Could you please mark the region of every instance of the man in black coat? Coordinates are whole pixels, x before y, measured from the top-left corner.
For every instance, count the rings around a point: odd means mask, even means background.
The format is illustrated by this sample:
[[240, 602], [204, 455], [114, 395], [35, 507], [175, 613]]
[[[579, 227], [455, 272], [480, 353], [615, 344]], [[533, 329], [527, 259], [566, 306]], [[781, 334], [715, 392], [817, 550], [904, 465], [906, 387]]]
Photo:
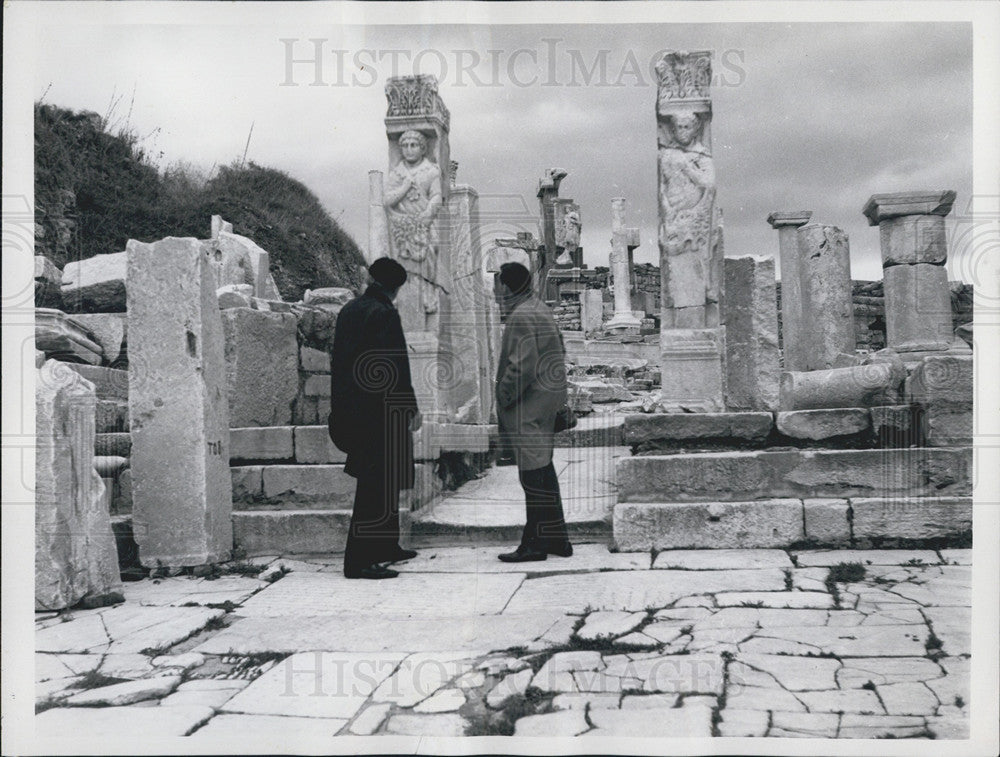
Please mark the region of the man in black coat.
[[416, 551], [403, 549], [399, 543], [399, 492], [414, 486], [413, 432], [420, 427], [421, 418], [412, 386], [407, 347], [399, 315], [393, 304], [396, 294], [406, 279], [406, 272], [398, 262], [382, 257], [368, 268], [373, 281], [363, 294], [345, 305], [338, 315], [331, 360], [331, 411], [329, 419], [330, 436], [336, 446], [347, 454], [345, 472], [358, 480], [344, 560], [344, 573], [347, 578], [391, 579], [399, 574], [382, 564], [416, 557]]

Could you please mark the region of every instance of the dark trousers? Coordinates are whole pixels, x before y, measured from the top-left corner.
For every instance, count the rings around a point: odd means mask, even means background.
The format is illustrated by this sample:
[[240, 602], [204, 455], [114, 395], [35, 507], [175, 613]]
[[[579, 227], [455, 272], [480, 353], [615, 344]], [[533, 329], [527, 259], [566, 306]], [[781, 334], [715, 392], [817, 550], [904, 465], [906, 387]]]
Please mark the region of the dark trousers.
[[526, 507], [526, 522], [521, 541], [522, 545], [540, 549], [563, 544], [568, 538], [560, 494], [558, 479], [552, 462], [542, 468], [519, 471], [520, 482], [525, 493]]
[[344, 564], [345, 575], [377, 563], [390, 561], [399, 547], [399, 489], [394, 477], [387, 476], [381, 466], [372, 466], [361, 473], [358, 478], [353, 510], [345, 549]]

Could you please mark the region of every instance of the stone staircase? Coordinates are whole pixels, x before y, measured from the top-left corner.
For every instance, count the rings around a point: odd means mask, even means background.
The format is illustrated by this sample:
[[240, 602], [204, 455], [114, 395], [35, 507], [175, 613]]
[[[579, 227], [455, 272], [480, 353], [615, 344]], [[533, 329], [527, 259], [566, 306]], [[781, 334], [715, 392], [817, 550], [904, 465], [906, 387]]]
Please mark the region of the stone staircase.
[[[622, 551], [691, 548], [763, 548], [813, 545], [865, 547], [902, 545], [908, 540], [936, 540], [944, 544], [970, 538], [972, 525], [973, 452], [970, 441], [956, 436], [950, 446], [928, 446], [920, 431], [919, 411], [905, 405], [887, 408], [798, 411], [790, 413], [726, 413], [695, 415], [631, 416], [625, 420], [624, 438], [639, 454], [621, 459], [617, 466], [618, 496], [613, 525], [615, 546]], [[902, 439], [916, 446], [895, 446]], [[883, 426], [887, 418], [894, 419], [892, 428]]]

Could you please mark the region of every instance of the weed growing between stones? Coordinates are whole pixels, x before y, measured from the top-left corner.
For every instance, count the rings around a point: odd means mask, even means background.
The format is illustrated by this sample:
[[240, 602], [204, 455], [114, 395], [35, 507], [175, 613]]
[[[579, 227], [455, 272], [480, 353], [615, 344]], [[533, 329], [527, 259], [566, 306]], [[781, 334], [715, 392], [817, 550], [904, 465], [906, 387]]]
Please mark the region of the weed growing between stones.
[[925, 648], [928, 656], [931, 660], [936, 661], [946, 656], [943, 650], [943, 643], [931, 626], [929, 634], [925, 642]]
[[740, 607], [745, 608], [761, 609], [765, 606], [763, 601], [745, 601], [740, 604]]
[[127, 682], [129, 679], [108, 676], [95, 670], [91, 670], [84, 674], [79, 679], [68, 686], [67, 688], [86, 690], [94, 689], [116, 684]]
[[555, 696], [555, 692], [544, 692], [530, 685], [523, 694], [515, 694], [505, 699], [496, 713], [485, 711], [477, 712], [466, 727], [465, 736], [513, 736], [516, 721], [527, 716], [553, 712], [552, 701]]
[[793, 591], [793, 575], [792, 570], [787, 568], [783, 570], [784, 580], [784, 585], [785, 591]]
[[866, 574], [865, 566], [858, 562], [848, 563], [842, 562], [830, 567], [824, 583], [827, 590], [833, 598], [834, 606], [839, 609], [841, 608], [841, 597], [837, 583], [855, 583], [862, 580]]

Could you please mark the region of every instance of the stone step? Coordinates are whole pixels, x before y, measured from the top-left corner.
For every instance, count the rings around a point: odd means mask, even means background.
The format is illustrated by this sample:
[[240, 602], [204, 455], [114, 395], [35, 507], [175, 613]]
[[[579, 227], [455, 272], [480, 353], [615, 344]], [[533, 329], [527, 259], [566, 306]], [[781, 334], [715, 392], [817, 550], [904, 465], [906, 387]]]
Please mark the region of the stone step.
[[972, 488], [972, 449], [968, 447], [906, 449], [742, 451], [627, 457], [619, 459], [617, 464], [618, 502], [710, 502], [784, 498], [969, 496]]
[[289, 554], [342, 552], [344, 548], [351, 516], [351, 509], [320, 510], [291, 510], [254, 512], [234, 511], [232, 516], [234, 545], [250, 556], [269, 554]]
[[[344, 465], [259, 465], [231, 467], [234, 509], [245, 511], [270, 510], [304, 510], [322, 511], [353, 507], [353, 503], [357, 480], [344, 471]], [[416, 463], [415, 468], [415, 486], [400, 493], [400, 508], [416, 510], [427, 505], [440, 490], [432, 463]]]
[[624, 445], [624, 429], [625, 417], [617, 414], [607, 414], [579, 417], [575, 427], [556, 434], [554, 441], [556, 447], [578, 448], [583, 447], [615, 447]]
[[[475, 543], [507, 543], [520, 541], [525, 519], [523, 492], [513, 491], [506, 501], [471, 500], [457, 496], [438, 500], [429, 510], [414, 513], [410, 525], [410, 537], [414, 543], [437, 546], [460, 545]], [[610, 508], [600, 503], [589, 503], [564, 498], [564, 511], [571, 540], [583, 539], [605, 541], [611, 536]]]
[[621, 503], [615, 506], [613, 520], [613, 542], [620, 551], [636, 552], [658, 549], [785, 548], [792, 546], [871, 547], [900, 546], [909, 542], [932, 540], [939, 544], [964, 544], [972, 539], [972, 497], [910, 497], [897, 498], [797, 499], [793, 498], [726, 502], [671, 502]]

